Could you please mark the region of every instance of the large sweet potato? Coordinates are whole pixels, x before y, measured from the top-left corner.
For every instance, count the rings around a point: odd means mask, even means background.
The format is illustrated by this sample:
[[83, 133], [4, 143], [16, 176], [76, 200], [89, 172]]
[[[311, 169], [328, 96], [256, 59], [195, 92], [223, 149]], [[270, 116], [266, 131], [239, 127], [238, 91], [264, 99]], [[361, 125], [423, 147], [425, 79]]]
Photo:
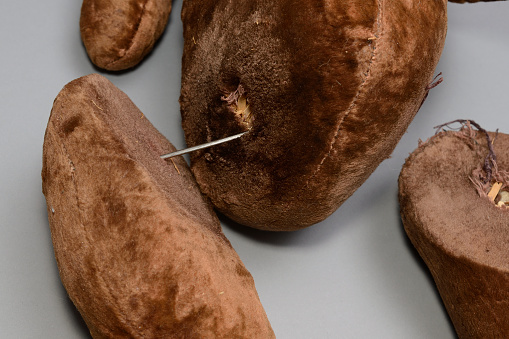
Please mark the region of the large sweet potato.
[[240, 139], [224, 145], [197, 152], [191, 156], [191, 167], [202, 190], [219, 210], [239, 223], [267, 230], [296, 230], [323, 220], [341, 205], [391, 153], [427, 95], [443, 46], [446, 33], [446, 1], [380, 0], [324, 1], [267, 0], [211, 1], [184, 1], [182, 13], [185, 40], [182, 71], [181, 108], [186, 141], [191, 146], [244, 131], [250, 131]]
[[175, 149], [147, 120], [126, 95], [101, 76], [91, 75], [68, 83], [56, 98], [45, 135], [43, 158], [43, 191], [46, 197], [52, 238], [61, 279], [69, 295], [86, 322], [94, 338], [270, 338], [274, 336], [255, 289], [253, 279], [222, 232], [218, 220], [209, 204], [202, 196], [183, 158], [166, 162], [158, 156]]

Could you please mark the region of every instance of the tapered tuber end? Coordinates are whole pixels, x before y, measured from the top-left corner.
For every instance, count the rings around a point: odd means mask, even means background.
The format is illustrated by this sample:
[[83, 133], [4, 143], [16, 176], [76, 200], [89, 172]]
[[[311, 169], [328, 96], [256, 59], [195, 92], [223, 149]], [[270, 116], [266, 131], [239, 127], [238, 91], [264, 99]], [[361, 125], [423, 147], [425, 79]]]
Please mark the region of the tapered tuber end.
[[81, 37], [91, 61], [97, 66], [107, 70], [116, 71], [130, 68], [138, 64], [151, 50], [165, 29], [171, 9], [171, 0], [111, 0], [107, 1], [101, 0], [84, 0], [81, 9], [80, 25]]

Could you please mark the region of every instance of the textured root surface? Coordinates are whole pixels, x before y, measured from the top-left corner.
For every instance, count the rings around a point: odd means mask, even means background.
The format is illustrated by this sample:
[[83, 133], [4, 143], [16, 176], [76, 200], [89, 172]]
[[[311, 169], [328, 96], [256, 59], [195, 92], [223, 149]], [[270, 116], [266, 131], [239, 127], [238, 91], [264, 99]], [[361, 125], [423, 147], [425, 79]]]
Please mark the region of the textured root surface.
[[83, 0], [81, 11], [80, 24], [81, 37], [91, 61], [100, 68], [113, 71], [123, 70], [137, 65], [152, 49], [154, 45], [165, 29], [171, 9], [171, 0]]
[[166, 162], [158, 156], [176, 150], [147, 120], [125, 95], [102, 76], [91, 75], [68, 83], [56, 98], [45, 135], [42, 177], [55, 253], [62, 282], [95, 338], [129, 337], [134, 338], [270, 338], [274, 335], [257, 295], [252, 278], [223, 234], [218, 220], [207, 201], [203, 197], [185, 161], [181, 158]]
[[241, 224], [268, 230], [296, 230], [323, 220], [339, 207], [391, 153], [429, 91], [446, 33], [446, 1], [370, 0], [308, 2], [256, 0], [213, 1], [196, 0], [183, 2], [184, 46], [181, 99], [182, 122], [188, 145], [192, 146], [242, 132], [247, 128], [232, 104], [241, 87], [246, 94], [248, 133], [236, 141], [191, 155], [192, 169], [202, 190], [220, 211]]
[[[506, 181], [502, 169], [509, 168], [509, 135], [489, 133], [488, 137], [493, 147], [488, 147], [486, 133], [473, 130], [472, 124], [465, 124], [459, 131], [442, 131], [424, 143], [407, 159], [399, 179], [399, 195], [402, 218], [405, 230], [430, 270], [446, 307], [460, 338], [504, 338], [509, 336], [509, 236], [509, 209], [496, 206], [486, 193], [478, 194], [496, 181]], [[492, 174], [489, 182], [486, 164], [487, 154], [492, 161], [494, 153], [496, 161], [491, 163]], [[484, 183], [482, 187], [476, 187], [473, 182]]]

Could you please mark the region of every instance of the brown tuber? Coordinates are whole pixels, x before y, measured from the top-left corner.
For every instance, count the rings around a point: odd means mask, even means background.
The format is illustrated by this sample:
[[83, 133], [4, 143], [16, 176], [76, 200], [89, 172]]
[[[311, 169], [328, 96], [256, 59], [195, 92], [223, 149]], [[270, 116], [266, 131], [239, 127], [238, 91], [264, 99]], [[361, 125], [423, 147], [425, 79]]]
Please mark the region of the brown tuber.
[[[410, 0], [385, 1], [381, 0], [329, 1], [324, 2], [283, 0], [277, 1], [268, 0], [210, 1], [196, 0], [183, 2], [184, 45], [181, 96], [182, 123], [188, 145], [193, 146], [248, 130], [247, 134], [233, 142], [191, 154], [191, 167], [202, 190], [222, 213], [242, 224], [266, 230], [287, 231], [299, 229], [321, 221], [331, 214], [360, 186], [383, 160], [388, 158], [425, 98], [444, 44], [447, 18], [445, 0], [416, 1]], [[248, 124], [241, 121], [228, 102], [221, 99], [235, 93], [241, 87], [251, 112]]]
[[403, 222], [406, 233], [430, 270], [459, 338], [509, 338], [509, 208], [505, 204], [509, 181], [509, 135], [489, 133], [489, 144], [483, 130], [475, 131], [470, 122], [466, 122], [460, 131], [441, 132], [417, 148], [408, 158], [401, 172], [399, 180], [399, 197]]
[[159, 155], [176, 150], [150, 123], [128, 97], [105, 78], [98, 75], [90, 75], [73, 81], [64, 87], [55, 100], [45, 135], [42, 176], [54, 249], [62, 282], [69, 295], [86, 322], [93, 338], [273, 338], [274, 334], [258, 297], [253, 279], [222, 232], [220, 224], [209, 203], [202, 195], [184, 159], [180, 157], [167, 162]]
[[171, 9], [171, 0], [84, 0], [82, 4], [80, 22], [81, 37], [91, 61], [98, 67], [113, 71], [123, 70], [137, 65], [152, 49], [155, 43], [165, 29]]

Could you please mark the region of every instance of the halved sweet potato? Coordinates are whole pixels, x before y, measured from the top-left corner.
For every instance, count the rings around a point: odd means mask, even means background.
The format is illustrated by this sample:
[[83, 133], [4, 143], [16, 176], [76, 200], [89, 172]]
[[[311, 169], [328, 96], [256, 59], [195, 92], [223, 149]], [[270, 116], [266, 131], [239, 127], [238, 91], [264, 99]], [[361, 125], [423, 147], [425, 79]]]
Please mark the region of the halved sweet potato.
[[[499, 193], [509, 190], [508, 184], [509, 174], [503, 171], [509, 169], [509, 135], [499, 133], [493, 144], [497, 166], [490, 165], [484, 169], [489, 150], [486, 137], [483, 133], [474, 134], [472, 129], [466, 128], [458, 132], [443, 132], [424, 143], [410, 155], [403, 168], [399, 180], [399, 196], [403, 223], [406, 232], [431, 272], [459, 338], [508, 338], [509, 334], [509, 210]], [[497, 192], [493, 193], [492, 187], [496, 184]], [[495, 139], [495, 134], [491, 133], [491, 140]]]
[[42, 176], [54, 249], [62, 282], [95, 338], [129, 337], [134, 338], [273, 338], [274, 334], [260, 302], [251, 276], [222, 232], [219, 222], [209, 203], [202, 195], [185, 161], [180, 157], [166, 163], [159, 155], [176, 150], [150, 123], [127, 96], [100, 75], [90, 75], [70, 82], [59, 94], [55, 101], [45, 134]]

